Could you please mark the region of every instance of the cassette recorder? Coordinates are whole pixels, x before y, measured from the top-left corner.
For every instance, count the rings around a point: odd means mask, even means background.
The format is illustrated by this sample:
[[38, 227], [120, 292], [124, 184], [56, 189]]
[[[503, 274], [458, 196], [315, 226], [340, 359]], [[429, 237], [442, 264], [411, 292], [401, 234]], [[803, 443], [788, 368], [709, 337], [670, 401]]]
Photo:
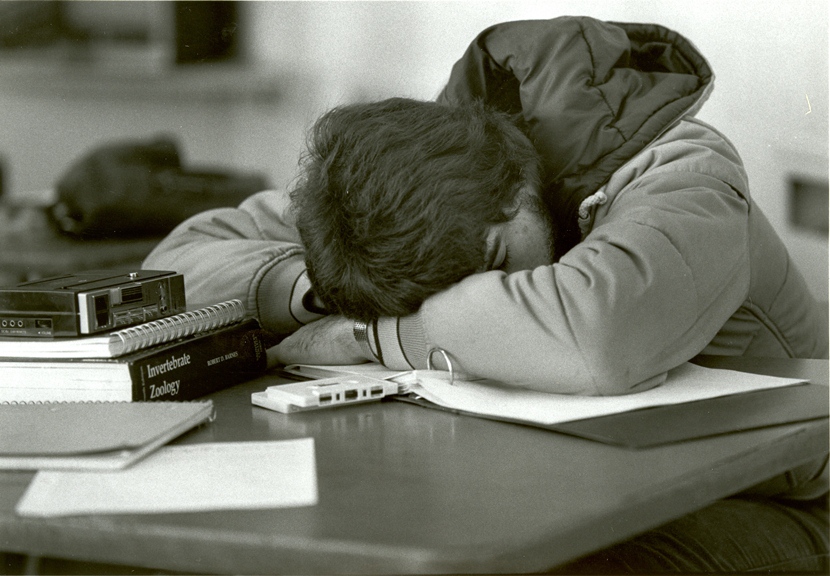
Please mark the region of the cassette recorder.
[[168, 271], [142, 270], [131, 272], [110, 271], [92, 271], [51, 277], [0, 289], [0, 337], [58, 337], [87, 335], [142, 323], [185, 311], [186, 305], [183, 275]]

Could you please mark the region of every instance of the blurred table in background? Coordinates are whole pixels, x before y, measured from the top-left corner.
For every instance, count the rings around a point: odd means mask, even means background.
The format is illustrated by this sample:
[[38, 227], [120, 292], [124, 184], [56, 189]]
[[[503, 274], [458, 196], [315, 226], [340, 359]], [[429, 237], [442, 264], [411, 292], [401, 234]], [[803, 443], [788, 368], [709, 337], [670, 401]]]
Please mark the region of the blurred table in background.
[[140, 267], [142, 261], [161, 239], [160, 237], [93, 240], [74, 239], [60, 233], [50, 225], [45, 209], [35, 206], [19, 206], [0, 203], [0, 285], [9, 285], [64, 273], [96, 269], [134, 269]]

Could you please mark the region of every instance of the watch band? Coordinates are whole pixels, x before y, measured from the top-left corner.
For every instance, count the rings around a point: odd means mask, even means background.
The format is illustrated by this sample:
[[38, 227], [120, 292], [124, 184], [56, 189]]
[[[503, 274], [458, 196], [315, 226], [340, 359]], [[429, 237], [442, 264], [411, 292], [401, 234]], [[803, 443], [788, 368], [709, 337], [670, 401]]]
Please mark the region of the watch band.
[[353, 327], [353, 335], [367, 359], [372, 359], [377, 361], [377, 358], [372, 351], [369, 339], [369, 324], [360, 320], [355, 320]]

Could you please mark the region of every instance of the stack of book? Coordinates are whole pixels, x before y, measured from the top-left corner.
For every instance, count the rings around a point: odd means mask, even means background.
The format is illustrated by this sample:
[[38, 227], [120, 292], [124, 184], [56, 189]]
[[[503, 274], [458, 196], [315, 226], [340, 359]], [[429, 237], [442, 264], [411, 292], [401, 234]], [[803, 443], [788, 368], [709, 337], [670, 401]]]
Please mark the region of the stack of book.
[[0, 403], [45, 402], [92, 402], [187, 401], [255, 377], [266, 369], [266, 357], [260, 326], [256, 319], [247, 317], [241, 300], [232, 300], [103, 334], [66, 338], [0, 338]]

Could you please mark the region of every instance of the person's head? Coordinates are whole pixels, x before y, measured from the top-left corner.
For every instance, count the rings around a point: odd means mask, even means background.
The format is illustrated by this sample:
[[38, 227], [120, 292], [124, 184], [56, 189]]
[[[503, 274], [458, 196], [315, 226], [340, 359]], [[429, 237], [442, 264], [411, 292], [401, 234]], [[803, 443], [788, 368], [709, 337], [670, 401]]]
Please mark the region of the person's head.
[[360, 319], [413, 314], [427, 297], [476, 272], [503, 267], [504, 248], [525, 243], [516, 262], [527, 268], [552, 261], [550, 219], [539, 198], [539, 157], [528, 138], [507, 116], [477, 103], [459, 106], [397, 98], [377, 102], [344, 106], [325, 113], [312, 128], [300, 182], [292, 192], [298, 228], [306, 253], [306, 261], [314, 292], [329, 311]]

